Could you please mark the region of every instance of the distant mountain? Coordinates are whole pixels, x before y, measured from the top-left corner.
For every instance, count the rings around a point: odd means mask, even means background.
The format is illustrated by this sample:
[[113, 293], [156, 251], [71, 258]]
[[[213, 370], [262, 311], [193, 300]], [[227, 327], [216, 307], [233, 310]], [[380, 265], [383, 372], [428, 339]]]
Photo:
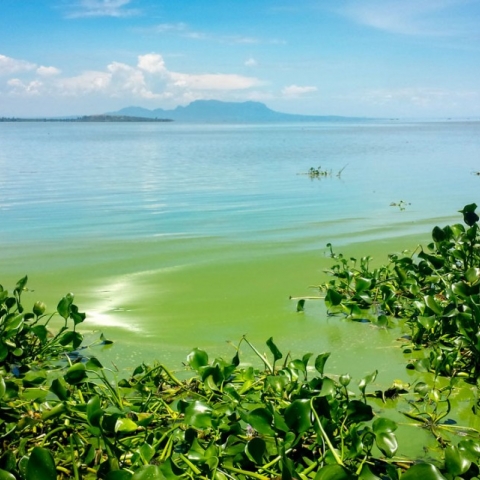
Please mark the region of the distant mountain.
[[277, 112], [270, 109], [263, 103], [250, 101], [238, 103], [234, 102], [225, 102], [214, 100], [197, 100], [186, 106], [179, 106], [171, 110], [157, 109], [151, 110], [135, 106], [124, 108], [115, 112], [110, 112], [105, 115], [136, 117], [156, 119], [167, 119], [179, 122], [212, 123], [270, 123], [289, 122], [344, 121], [365, 121], [367, 118], [358, 118], [335, 116], [296, 115]]

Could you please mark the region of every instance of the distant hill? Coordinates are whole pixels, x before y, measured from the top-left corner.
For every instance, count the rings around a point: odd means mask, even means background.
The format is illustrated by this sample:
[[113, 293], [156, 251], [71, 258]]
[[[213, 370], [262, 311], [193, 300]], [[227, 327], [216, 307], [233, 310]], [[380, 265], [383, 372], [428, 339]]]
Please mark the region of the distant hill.
[[365, 121], [367, 118], [358, 118], [335, 116], [322, 116], [287, 114], [274, 111], [270, 109], [263, 103], [250, 101], [244, 102], [224, 102], [216, 100], [197, 100], [186, 106], [179, 106], [171, 110], [165, 110], [160, 108], [152, 110], [135, 106], [124, 108], [115, 112], [110, 112], [105, 115], [151, 118], [149, 119], [167, 119], [179, 122], [212, 123], [265, 123], [333, 121], [337, 122], [348, 121]]
[[95, 115], [76, 117], [62, 117], [40, 118], [27, 118], [5, 117], [0, 117], [0, 122], [104, 122], [116, 122], [114, 123], [123, 122], [168, 122], [172, 120], [160, 118], [153, 118], [141, 116], [117, 115], [101, 114], [103, 115]]

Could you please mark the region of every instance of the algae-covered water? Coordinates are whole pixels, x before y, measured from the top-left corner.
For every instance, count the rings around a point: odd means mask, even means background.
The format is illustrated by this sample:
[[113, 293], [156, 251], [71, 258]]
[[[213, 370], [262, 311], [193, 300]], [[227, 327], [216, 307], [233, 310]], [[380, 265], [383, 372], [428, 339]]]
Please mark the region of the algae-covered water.
[[[456, 212], [466, 204], [478, 201], [480, 158], [480, 123], [381, 122], [352, 124], [265, 125], [91, 124], [65, 123], [0, 123], [0, 152], [1, 284], [10, 289], [22, 275], [29, 274], [27, 301], [43, 300], [53, 312], [60, 297], [71, 291], [79, 308], [87, 312], [86, 330], [101, 332], [116, 343], [104, 356], [124, 369], [155, 358], [176, 369], [193, 346], [203, 348], [215, 355], [229, 356], [235, 353], [228, 340], [236, 344], [244, 334], [262, 350], [271, 335], [284, 353], [332, 352], [327, 368], [334, 373], [350, 372], [355, 378], [379, 368], [379, 379], [408, 378], [399, 339], [403, 331], [392, 332], [326, 315], [322, 302], [308, 301], [305, 313], [299, 314], [290, 296], [317, 295], [310, 287], [326, 280], [323, 269], [329, 266], [326, 243], [350, 256], [372, 255], [376, 262], [386, 261], [386, 255], [427, 242], [433, 226], [461, 220]], [[312, 180], [304, 172], [320, 166], [332, 174]], [[390, 204], [405, 201], [405, 210]]]

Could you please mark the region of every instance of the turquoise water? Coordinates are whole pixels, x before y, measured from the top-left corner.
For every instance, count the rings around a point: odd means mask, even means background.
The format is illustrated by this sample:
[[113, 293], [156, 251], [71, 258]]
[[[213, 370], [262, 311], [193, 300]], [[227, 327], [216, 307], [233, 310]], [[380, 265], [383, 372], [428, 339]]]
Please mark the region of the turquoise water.
[[[308, 286], [320, 283], [329, 260], [324, 256], [327, 242], [358, 255], [374, 254], [380, 261], [390, 251], [414, 246], [419, 238], [426, 238], [433, 225], [461, 220], [456, 212], [467, 203], [479, 202], [480, 168], [480, 123], [381, 123], [372, 124], [240, 125], [1, 123], [0, 128], [0, 200], [2, 285], [11, 288], [16, 280], [28, 272], [32, 290], [26, 298], [45, 300], [52, 310], [62, 295], [73, 290], [79, 306], [89, 314], [85, 325], [103, 331], [117, 342], [115, 361], [124, 364], [155, 358], [177, 366], [195, 345], [226, 356], [234, 352], [224, 341], [237, 342], [244, 333], [258, 345], [273, 335], [282, 350], [297, 353], [333, 351], [329, 364], [332, 370], [360, 375], [382, 365], [387, 378], [405, 376], [404, 361], [396, 337], [368, 326], [327, 317], [321, 303], [309, 303], [305, 314], [299, 315], [288, 295], [313, 295]], [[333, 175], [313, 180], [303, 173], [318, 165]], [[402, 200], [407, 203], [404, 211], [389, 204]]]
[[[392, 225], [451, 215], [465, 203], [474, 201], [480, 179], [471, 174], [480, 168], [480, 123], [335, 124], [311, 125], [186, 126], [171, 124], [139, 124], [5, 123], [0, 126], [0, 211], [3, 225], [2, 242], [29, 241], [54, 242], [70, 238], [144, 238], [157, 236], [241, 238], [246, 241], [272, 241], [304, 238], [325, 227], [333, 237], [344, 232], [352, 233]], [[300, 174], [317, 165], [333, 172], [333, 177], [314, 181]], [[411, 204], [404, 215], [388, 205], [401, 199]], [[334, 175], [346, 165], [339, 180]]]

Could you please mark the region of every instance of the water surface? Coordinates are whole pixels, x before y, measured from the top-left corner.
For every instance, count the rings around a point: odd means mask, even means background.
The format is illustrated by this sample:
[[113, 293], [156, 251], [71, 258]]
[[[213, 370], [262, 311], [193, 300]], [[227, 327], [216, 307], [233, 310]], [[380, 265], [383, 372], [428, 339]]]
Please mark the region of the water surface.
[[[111, 357], [122, 365], [157, 358], [171, 365], [179, 365], [191, 348], [197, 346], [225, 356], [235, 353], [226, 341], [238, 342], [243, 334], [259, 345], [272, 335], [282, 350], [296, 353], [333, 351], [329, 365], [332, 371], [363, 375], [382, 364], [385, 378], [405, 376], [404, 359], [395, 335], [373, 327], [326, 316], [321, 302], [308, 302], [306, 314], [297, 314], [289, 296], [316, 294], [308, 287], [324, 280], [323, 268], [329, 266], [325, 245], [330, 241], [336, 249], [357, 256], [372, 254], [377, 262], [384, 261], [387, 253], [415, 247], [419, 240], [427, 240], [431, 227], [461, 220], [456, 212], [467, 203], [478, 202], [480, 143], [480, 123], [382, 123], [372, 124], [230, 125], [34, 123], [0, 123], [0, 196], [2, 284], [12, 289], [16, 280], [28, 272], [31, 302], [42, 298], [52, 310], [61, 296], [73, 290], [77, 304], [89, 314], [85, 326], [103, 331], [118, 343]], [[320, 166], [333, 175], [313, 180], [304, 174], [311, 168]], [[408, 204], [404, 210], [389, 205], [402, 200]]]

